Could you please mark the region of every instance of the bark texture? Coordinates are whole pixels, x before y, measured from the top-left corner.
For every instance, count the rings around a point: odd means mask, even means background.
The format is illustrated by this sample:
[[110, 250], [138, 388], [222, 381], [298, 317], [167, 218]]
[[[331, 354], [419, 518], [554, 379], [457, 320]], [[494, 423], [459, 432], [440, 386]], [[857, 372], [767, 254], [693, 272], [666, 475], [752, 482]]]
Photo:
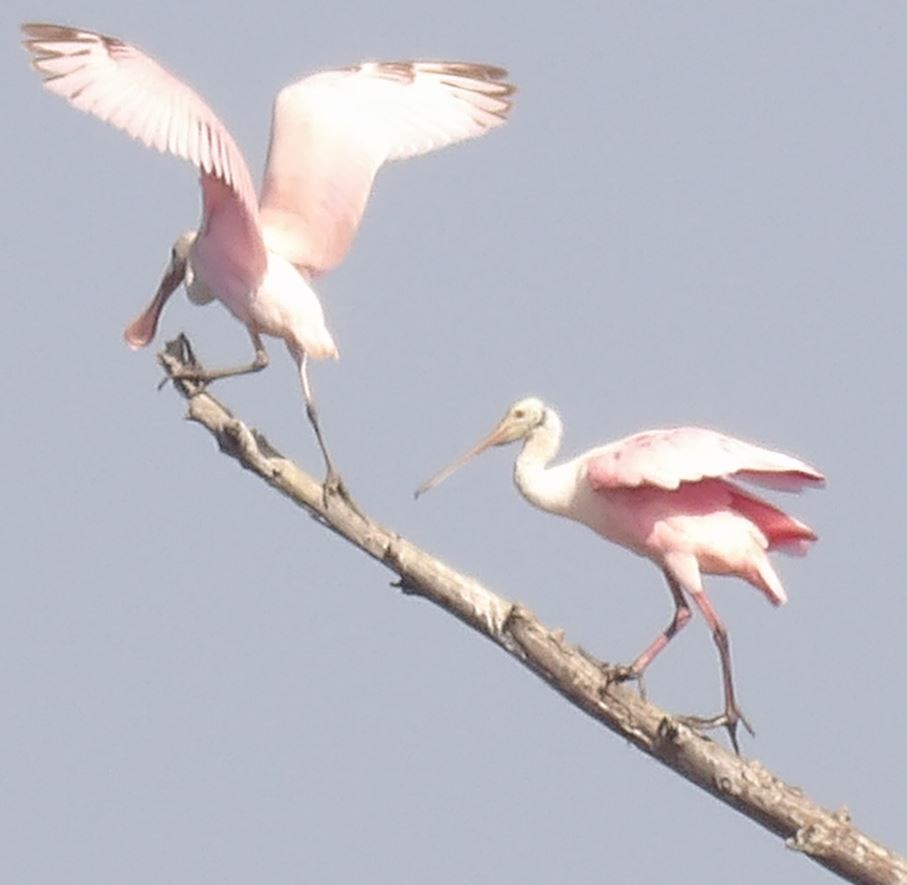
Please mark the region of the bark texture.
[[403, 592], [423, 596], [505, 650], [565, 698], [625, 740], [781, 838], [789, 849], [797, 850], [848, 881], [878, 885], [907, 885], [907, 860], [855, 828], [846, 809], [831, 812], [815, 803], [799, 788], [782, 781], [757, 761], [741, 758], [638, 696], [633, 689], [608, 680], [608, 666], [565, 642], [562, 632], [545, 627], [526, 607], [506, 600], [362, 513], [359, 508], [339, 494], [323, 495], [322, 485], [273, 448], [259, 432], [249, 428], [196, 383], [173, 377], [196, 365], [184, 337], [169, 343], [159, 357], [162, 365], [188, 403], [188, 417], [208, 429], [223, 452], [304, 509], [319, 522], [394, 572]]

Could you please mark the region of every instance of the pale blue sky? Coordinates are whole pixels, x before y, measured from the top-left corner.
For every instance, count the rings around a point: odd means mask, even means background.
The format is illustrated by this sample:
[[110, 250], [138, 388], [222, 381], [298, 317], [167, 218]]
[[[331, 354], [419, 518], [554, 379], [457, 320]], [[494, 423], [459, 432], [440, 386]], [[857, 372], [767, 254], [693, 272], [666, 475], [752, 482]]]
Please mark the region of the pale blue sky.
[[[210, 437], [182, 421], [183, 403], [170, 391], [158, 393], [154, 352], [130, 353], [120, 332], [154, 290], [176, 234], [197, 224], [198, 192], [190, 166], [148, 151], [43, 91], [17, 45], [20, 20], [49, 20], [89, 27], [136, 42], [197, 87], [220, 113], [260, 176], [273, 94], [284, 83], [318, 68], [370, 58], [455, 57], [506, 65], [520, 90], [511, 123], [487, 138], [383, 171], [350, 258], [319, 287], [343, 359], [311, 369], [326, 434], [349, 487], [369, 512], [605, 658], [630, 661], [667, 621], [672, 605], [657, 569], [578, 526], [532, 511], [511, 488], [511, 451], [494, 451], [416, 505], [411, 489], [490, 427], [517, 395], [540, 394], [562, 413], [566, 455], [643, 428], [695, 422], [800, 455], [828, 473], [828, 489], [781, 500], [822, 538], [805, 560], [777, 558], [791, 603], [777, 611], [741, 581], [708, 580], [730, 632], [741, 704], [758, 732], [742, 749], [888, 844], [907, 852], [904, 674], [904, 293], [907, 289], [907, 6], [895, 2], [643, 3], [353, 3], [7, 2], [0, 14], [0, 80], [7, 120], [2, 139], [5, 322], [0, 383], [7, 419], [0, 461], [4, 506], [0, 646], [0, 880], [19, 883], [525, 883], [829, 881], [831, 875], [781, 847], [777, 840], [615, 739], [455, 620], [388, 587], [390, 576], [215, 453]], [[278, 344], [264, 375], [225, 382], [216, 394], [309, 469], [321, 470], [290, 359]], [[670, 711], [713, 713], [721, 706], [718, 657], [699, 617], [650, 670], [650, 698]], [[165, 314], [161, 340], [185, 329], [205, 361], [217, 366], [247, 355], [246, 333], [219, 305], [197, 310], [180, 295]]]

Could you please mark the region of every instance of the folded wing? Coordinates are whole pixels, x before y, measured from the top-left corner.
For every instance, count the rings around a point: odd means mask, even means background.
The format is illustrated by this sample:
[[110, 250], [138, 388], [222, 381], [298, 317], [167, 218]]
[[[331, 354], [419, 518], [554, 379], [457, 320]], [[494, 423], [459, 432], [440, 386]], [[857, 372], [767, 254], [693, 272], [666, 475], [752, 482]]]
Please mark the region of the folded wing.
[[507, 72], [487, 65], [450, 62], [371, 63], [315, 74], [281, 90], [275, 102], [270, 146], [260, 205], [267, 246], [294, 264], [318, 275], [338, 265], [349, 247], [362, 216], [376, 172], [385, 161], [415, 156], [486, 133], [506, 121], [514, 87], [503, 80]]
[[824, 476], [813, 467], [794, 457], [767, 449], [706, 429], [691, 427], [643, 432], [590, 452], [586, 466], [589, 483], [596, 489], [630, 488], [649, 485], [668, 490], [677, 489], [682, 482], [698, 482], [703, 479], [735, 476], [739, 479], [780, 490], [797, 491], [808, 485], [822, 485]]

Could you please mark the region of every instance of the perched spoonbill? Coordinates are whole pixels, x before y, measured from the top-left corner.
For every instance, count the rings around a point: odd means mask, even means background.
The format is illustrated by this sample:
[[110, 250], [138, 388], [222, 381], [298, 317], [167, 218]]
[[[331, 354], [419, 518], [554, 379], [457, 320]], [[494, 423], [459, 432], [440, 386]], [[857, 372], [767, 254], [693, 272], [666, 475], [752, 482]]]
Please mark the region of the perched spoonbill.
[[690, 427], [642, 432], [589, 451], [565, 463], [549, 467], [561, 445], [563, 426], [557, 412], [532, 396], [514, 403], [491, 433], [470, 450], [417, 489], [416, 497], [443, 481], [466, 462], [489, 447], [524, 441], [515, 463], [514, 482], [521, 493], [533, 506], [583, 523], [603, 537], [651, 560], [663, 570], [676, 608], [667, 628], [628, 666], [617, 670], [619, 679], [639, 679], [648, 665], [692, 616], [684, 593], [692, 598], [707, 621], [719, 652], [724, 686], [724, 712], [712, 718], [686, 717], [701, 727], [726, 726], [735, 750], [739, 753], [736, 731], [739, 721], [753, 734], [735, 699], [727, 632], [703, 588], [701, 573], [735, 575], [755, 586], [776, 606], [788, 599], [766, 552], [776, 549], [802, 554], [817, 537], [809, 527], [730, 481], [734, 478], [789, 492], [824, 483], [823, 475], [803, 461], [702, 428]]
[[299, 369], [307, 410], [326, 463], [329, 481], [339, 482], [321, 434], [307, 372], [307, 360], [335, 357], [339, 354], [310, 281], [341, 262], [358, 228], [376, 173], [385, 161], [415, 156], [486, 133], [506, 121], [514, 87], [503, 80], [507, 71], [490, 65], [458, 62], [370, 62], [311, 75], [280, 90], [275, 101], [267, 164], [259, 203], [246, 162], [226, 127], [197, 93], [133, 45], [99, 33], [58, 24], [22, 24], [26, 46], [48, 89], [149, 146], [190, 161], [199, 170], [203, 205], [202, 224], [177, 239], [159, 289], [147, 308], [125, 330], [126, 343], [137, 349], [153, 340], [162, 308], [182, 281], [192, 302], [202, 305], [217, 297], [248, 330], [256, 355], [250, 364], [206, 372], [191, 371], [182, 376], [204, 381], [262, 370], [269, 362], [260, 335], [282, 338]]

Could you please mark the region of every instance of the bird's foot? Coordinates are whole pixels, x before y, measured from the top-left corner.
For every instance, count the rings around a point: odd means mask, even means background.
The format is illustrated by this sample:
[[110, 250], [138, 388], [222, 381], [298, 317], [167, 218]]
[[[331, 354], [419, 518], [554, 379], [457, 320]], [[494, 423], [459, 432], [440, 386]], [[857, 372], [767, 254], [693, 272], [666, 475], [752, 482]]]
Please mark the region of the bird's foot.
[[333, 466], [329, 466], [324, 480], [322, 484], [322, 503], [325, 510], [330, 509], [330, 502], [332, 498], [338, 498], [344, 502], [346, 506], [363, 519], [365, 518], [348, 491], [340, 475]]
[[166, 377], [162, 379], [158, 386], [159, 391], [169, 382], [174, 381], [190, 381], [202, 388], [206, 387], [214, 378], [200, 366], [186, 366], [182, 368], [175, 369]]
[[193, 381], [203, 386], [207, 381], [206, 373], [196, 356], [188, 338], [184, 333], [180, 333], [177, 337], [167, 343], [165, 349], [168, 354], [178, 360], [181, 366], [172, 370], [159, 383], [157, 389], [161, 390], [169, 382], [179, 380]]
[[644, 678], [642, 672], [637, 670], [631, 665], [613, 665], [603, 664], [602, 669], [607, 685], [616, 684], [633, 681], [637, 683], [637, 689], [642, 700], [646, 700], [646, 692]]
[[733, 749], [739, 757], [740, 753], [737, 737], [737, 730], [738, 724], [742, 724], [752, 737], [756, 737], [752, 727], [740, 709], [735, 704], [728, 706], [724, 712], [712, 717], [702, 717], [689, 715], [675, 717], [682, 723], [696, 730], [706, 730], [723, 727], [727, 730]]

